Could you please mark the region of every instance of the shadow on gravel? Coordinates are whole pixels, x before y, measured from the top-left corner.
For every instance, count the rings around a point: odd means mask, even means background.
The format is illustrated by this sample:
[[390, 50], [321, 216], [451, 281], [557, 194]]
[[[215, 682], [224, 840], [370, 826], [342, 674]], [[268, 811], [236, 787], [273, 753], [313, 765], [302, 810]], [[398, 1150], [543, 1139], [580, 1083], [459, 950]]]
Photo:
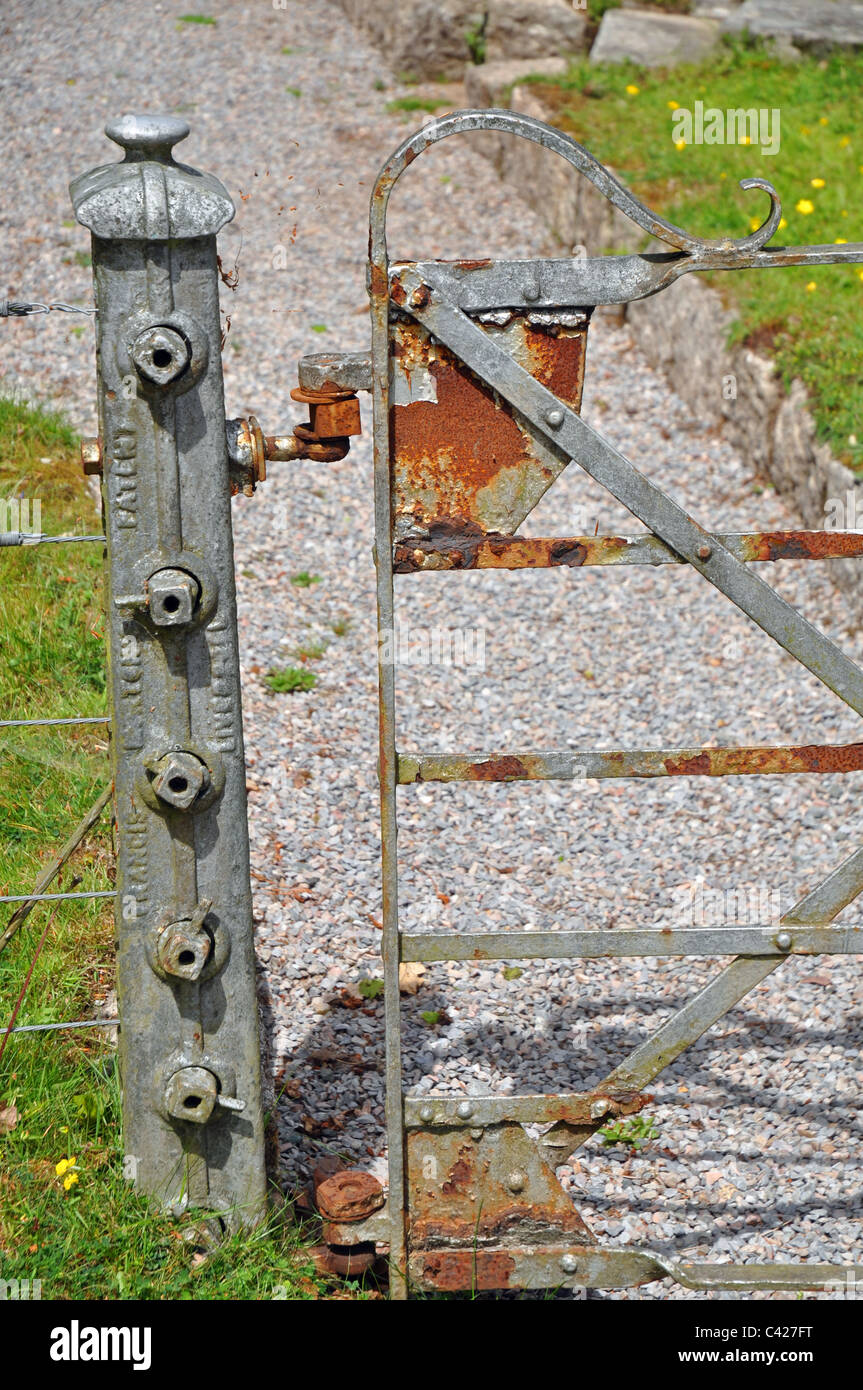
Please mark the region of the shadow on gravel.
[[[863, 1013], [848, 1016], [842, 1033], [817, 1028], [802, 1035], [781, 1018], [744, 1019], [738, 1010], [731, 1029], [698, 1041], [663, 1073], [663, 1084], [648, 1112], [657, 1118], [662, 1135], [637, 1153], [621, 1145], [604, 1148], [596, 1138], [578, 1152], [581, 1170], [566, 1182], [576, 1204], [589, 1207], [588, 1224], [622, 1216], [651, 1219], [657, 1211], [679, 1229], [624, 1243], [641, 1244], [671, 1256], [711, 1249], [720, 1237], [729, 1242], [774, 1233], [780, 1246], [799, 1221], [816, 1212], [825, 1226], [859, 1217], [859, 1202], [821, 1172], [841, 1160], [822, 1153], [801, 1154], [790, 1130], [753, 1155], [752, 1143], [761, 1130], [781, 1123], [831, 1125], [837, 1150], [853, 1151], [861, 1129], [851, 1093], [847, 1100], [832, 1093], [829, 1069], [822, 1070], [823, 1094], [795, 1092], [795, 1068], [790, 1065], [781, 1088], [768, 1077], [759, 1083], [757, 1074], [781, 1062], [791, 1048], [839, 1047], [851, 1061], [859, 1057], [863, 1038]], [[330, 1008], [290, 1057], [274, 1055], [276, 1017], [266, 972], [259, 972], [258, 987], [268, 1064], [266, 1082], [277, 1119], [280, 1181], [291, 1190], [302, 1188], [321, 1158], [335, 1158], [385, 1177], [383, 1001], [339, 1003], [340, 991], [330, 997]], [[537, 1040], [512, 1031], [504, 1020], [460, 1029], [456, 1053], [466, 1077], [497, 1069], [513, 1080], [515, 1091], [536, 1091]], [[609, 1021], [564, 1067], [549, 1068], [546, 1090], [583, 1089], [600, 1081], [610, 1068], [653, 1030], [655, 1022], [637, 1031]], [[446, 1031], [421, 1024], [421, 1012], [447, 1014], [444, 990], [424, 987], [417, 997], [404, 1000], [405, 1086], [414, 1089], [440, 1060], [425, 1049]], [[714, 1196], [707, 1182], [681, 1192], [683, 1178], [705, 1166], [735, 1178], [733, 1193]], [[562, 1001], [548, 1006], [549, 1032], [556, 1034], [575, 1018], [575, 1005]], [[626, 1001], [644, 1016], [668, 1014], [668, 1003], [642, 993]], [[752, 1053], [752, 1084], [738, 1083], [728, 1076], [729, 1056], [738, 1063], [743, 1053]], [[579, 997], [578, 1016], [600, 1020], [609, 1013], [609, 1004]], [[792, 1169], [810, 1185], [779, 1199], [777, 1182]], [[723, 1146], [715, 1138], [732, 1113], [738, 1133]], [[564, 1290], [505, 1297], [583, 1299]], [[451, 1078], [437, 1078], [436, 1089], [464, 1093]], [[653, 1188], [659, 1171], [676, 1186]], [[590, 1179], [605, 1181], [607, 1192], [590, 1190]], [[820, 1174], [828, 1192], [810, 1190]], [[657, 1283], [646, 1296], [667, 1296]], [[699, 1147], [699, 1132], [709, 1127], [705, 1147]], [[741, 1156], [739, 1144], [749, 1139], [750, 1150]]]

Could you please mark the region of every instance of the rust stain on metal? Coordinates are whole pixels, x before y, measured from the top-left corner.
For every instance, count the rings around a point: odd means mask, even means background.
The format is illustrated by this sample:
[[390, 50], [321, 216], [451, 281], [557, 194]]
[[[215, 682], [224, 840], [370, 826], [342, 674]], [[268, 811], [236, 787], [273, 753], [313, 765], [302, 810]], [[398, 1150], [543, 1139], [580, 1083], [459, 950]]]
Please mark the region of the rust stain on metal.
[[469, 1160], [470, 1152], [468, 1148], [460, 1150], [460, 1156], [450, 1169], [448, 1178], [443, 1184], [441, 1190], [445, 1196], [454, 1196], [468, 1191], [473, 1175]]
[[425, 1286], [451, 1292], [474, 1288], [489, 1291], [508, 1288], [515, 1271], [515, 1261], [512, 1255], [505, 1251], [490, 1250], [438, 1251], [422, 1255], [418, 1260], [417, 1275]]
[[362, 1246], [335, 1248], [320, 1246], [309, 1248], [306, 1253], [320, 1272], [342, 1276], [356, 1276], [368, 1270], [375, 1263], [376, 1253], [375, 1246], [368, 1243]]
[[706, 749], [692, 757], [664, 760], [665, 771], [671, 776], [706, 776], [723, 775], [792, 772], [833, 773], [863, 770], [863, 743], [841, 746], [826, 746], [812, 745], [774, 749]]
[[580, 402], [582, 393], [585, 361], [586, 332], [581, 332], [574, 336], [565, 336], [549, 330], [527, 325], [525, 329], [525, 345], [532, 373], [543, 385], [568, 404]]
[[627, 548], [627, 537], [524, 538], [491, 531], [483, 533], [475, 524], [440, 521], [428, 526], [428, 533], [405, 537], [394, 547], [394, 568], [401, 573], [469, 568], [505, 569], [571, 567], [610, 562]]
[[496, 782], [524, 779], [529, 777], [529, 772], [523, 760], [513, 756], [504, 756], [475, 763], [469, 766], [469, 780]]
[[434, 492], [438, 509], [437, 516], [471, 522], [478, 521], [476, 493], [496, 480], [502, 470], [522, 468], [528, 461], [528, 441], [508, 410], [499, 405], [492, 390], [463, 370], [438, 359], [428, 366], [437, 388], [437, 401], [420, 400], [392, 409], [393, 447], [411, 492]]
[[372, 262], [370, 266], [370, 290], [372, 295], [376, 297], [385, 297], [388, 289], [388, 278], [385, 272], [379, 266]]
[[790, 531], [766, 533], [753, 537], [746, 547], [748, 558], [755, 560], [775, 561], [782, 559], [815, 559], [859, 556], [863, 553], [863, 534], [857, 534], [826, 530], [822, 531]]

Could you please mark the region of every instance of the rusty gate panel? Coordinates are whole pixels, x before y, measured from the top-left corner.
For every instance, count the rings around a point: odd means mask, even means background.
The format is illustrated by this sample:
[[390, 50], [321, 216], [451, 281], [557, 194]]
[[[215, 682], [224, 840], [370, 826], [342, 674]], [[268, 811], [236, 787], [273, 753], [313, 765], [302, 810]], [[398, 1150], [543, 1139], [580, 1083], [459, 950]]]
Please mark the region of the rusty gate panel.
[[[468, 550], [489, 533], [511, 536], [568, 462], [534, 434], [523, 417], [414, 319], [393, 313], [390, 384], [395, 540], [408, 552], [426, 542], [445, 543], [449, 551]], [[581, 406], [589, 316], [583, 312], [522, 311], [505, 309], [477, 316], [477, 323], [534, 377], [578, 412]]]

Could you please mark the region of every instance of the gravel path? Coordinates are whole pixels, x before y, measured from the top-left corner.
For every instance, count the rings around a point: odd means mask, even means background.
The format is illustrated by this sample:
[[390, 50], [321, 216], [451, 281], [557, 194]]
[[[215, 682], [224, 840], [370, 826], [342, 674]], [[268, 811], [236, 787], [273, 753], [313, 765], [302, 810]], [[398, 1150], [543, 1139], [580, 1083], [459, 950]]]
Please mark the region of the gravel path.
[[[226, 266], [239, 256], [240, 286], [223, 300], [232, 321], [224, 355], [229, 414], [256, 413], [269, 433], [299, 418], [288, 396], [302, 352], [367, 347], [365, 256], [367, 195], [381, 161], [410, 126], [385, 104], [404, 92], [329, 0], [246, 6], [206, 0], [216, 25], [179, 23], [185, 6], [7, 0], [0, 21], [7, 112], [2, 203], [3, 295], [89, 302], [86, 235], [71, 223], [67, 179], [113, 155], [100, 129], [125, 109], [182, 112], [194, 128], [179, 157], [222, 176], [241, 209], [221, 244]], [[382, 1173], [382, 1006], [332, 1007], [338, 991], [380, 971], [370, 446], [367, 435], [341, 464], [283, 466], [256, 498], [235, 508], [261, 994], [271, 1030], [285, 1176], [298, 1183], [321, 1152], [339, 1152]], [[399, 617], [411, 626], [482, 629], [486, 668], [406, 666], [399, 670], [402, 751], [853, 740], [857, 724], [839, 702], [692, 573], [664, 568], [405, 577], [398, 585]], [[659, 1137], [636, 1155], [592, 1141], [564, 1173], [588, 1221], [601, 1236], [689, 1258], [850, 1260], [860, 1248], [859, 1088], [860, 1014], [855, 958], [790, 960], [660, 1078], [649, 1110]], [[854, 778], [794, 778], [407, 788], [401, 794], [402, 923], [409, 929], [681, 924], [680, 902], [694, 885], [725, 895], [725, 920], [758, 921], [759, 907], [727, 897], [742, 891], [783, 912], [860, 842]], [[417, 1091], [575, 1090], [594, 1083], [715, 971], [715, 965], [629, 961], [557, 968], [539, 961], [508, 980], [499, 966], [434, 966], [405, 1008], [406, 1083]], [[794, 525], [784, 505], [715, 435], [705, 432], [639, 356], [628, 332], [602, 320], [592, 330], [585, 415], [653, 478], [718, 530]], [[393, 252], [428, 256], [540, 254], [548, 250], [540, 222], [462, 140], [437, 148], [404, 178], [393, 204]], [[0, 326], [0, 388], [56, 400], [83, 432], [95, 432], [91, 327], [55, 314]], [[529, 535], [640, 529], [572, 466], [524, 526]], [[860, 658], [856, 621], [821, 565], [771, 566], [767, 578]], [[317, 646], [313, 692], [272, 695], [263, 676]], [[681, 1297], [670, 1284], [654, 1284], [623, 1297]], [[420, 1012], [445, 1008], [450, 1022], [429, 1028]]]

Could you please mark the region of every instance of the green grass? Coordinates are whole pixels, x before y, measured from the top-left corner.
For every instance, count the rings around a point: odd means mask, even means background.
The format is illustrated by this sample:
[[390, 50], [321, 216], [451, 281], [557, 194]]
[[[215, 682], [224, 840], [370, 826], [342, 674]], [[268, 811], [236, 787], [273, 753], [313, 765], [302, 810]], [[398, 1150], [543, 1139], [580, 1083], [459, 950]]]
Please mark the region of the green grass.
[[[305, 1234], [286, 1209], [251, 1236], [230, 1238], [211, 1252], [183, 1237], [195, 1214], [180, 1224], [154, 1214], [123, 1178], [119, 1093], [110, 1030], [100, 1029], [10, 1035], [0, 1068], [0, 1279], [41, 1280], [43, 1299], [317, 1298], [328, 1292], [303, 1250]], [[0, 548], [0, 709], [2, 718], [53, 717], [103, 713], [106, 707], [102, 621], [102, 547], [96, 544]], [[0, 894], [26, 893], [109, 780], [105, 730], [98, 725], [67, 729], [0, 729]], [[0, 498], [40, 498], [45, 533], [96, 533], [101, 528], [80, 468], [76, 436], [57, 416], [0, 399]], [[59, 904], [16, 1022], [22, 1024], [90, 1018], [113, 982], [113, 926], [110, 905], [98, 901]], [[0, 955], [0, 1036], [5, 1029], [54, 904], [38, 905]], [[108, 814], [74, 855], [54, 891], [80, 876], [79, 890], [111, 888], [114, 868]], [[74, 1157], [76, 1183], [65, 1189], [56, 1164]], [[0, 935], [14, 909], [0, 904]]]
[[[743, 237], [764, 220], [768, 205], [764, 193], [740, 190], [738, 180], [757, 175], [772, 181], [782, 199], [784, 222], [772, 245], [796, 245], [863, 240], [863, 115], [858, 96], [863, 83], [863, 57], [841, 53], [822, 61], [808, 58], [784, 66], [760, 48], [729, 44], [702, 66], [647, 71], [628, 66], [593, 66], [580, 61], [560, 80], [537, 79], [538, 93], [551, 110], [553, 121], [606, 163], [650, 206], [698, 237]], [[786, 387], [798, 376], [807, 387], [820, 441], [829, 443], [836, 455], [855, 469], [863, 469], [863, 266], [830, 266], [707, 276], [736, 315], [729, 339], [773, 354]], [[781, 147], [774, 157], [762, 155], [759, 145], [689, 145], [677, 149], [672, 138], [672, 102], [693, 111], [695, 100], [716, 108], [778, 108], [781, 113]]]
[[277, 693], [292, 693], [311, 690], [315, 686], [317, 678], [313, 672], [304, 668], [289, 667], [270, 670], [265, 677], [265, 682], [271, 691]]
[[388, 113], [403, 112], [416, 112], [421, 111], [433, 114], [440, 108], [452, 104], [443, 99], [412, 97], [401, 97], [388, 102], [385, 109]]
[[179, 17], [179, 22], [182, 23], [209, 26], [215, 26], [218, 22], [214, 17], [202, 14], [187, 14]]

